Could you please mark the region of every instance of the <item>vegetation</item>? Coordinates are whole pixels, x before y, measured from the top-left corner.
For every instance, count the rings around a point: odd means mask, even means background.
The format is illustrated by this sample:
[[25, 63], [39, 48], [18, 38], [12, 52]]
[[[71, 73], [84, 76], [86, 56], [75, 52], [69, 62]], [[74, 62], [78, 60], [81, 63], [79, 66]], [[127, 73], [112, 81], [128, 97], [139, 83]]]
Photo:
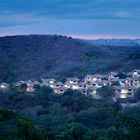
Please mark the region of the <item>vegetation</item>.
[[115, 93], [112, 87], [113, 86], [103, 86], [103, 87], [98, 89], [99, 96], [101, 96], [101, 98], [106, 99], [111, 98], [115, 96]]
[[135, 91], [134, 95], [139, 101], [140, 99], [140, 88], [139, 88]]
[[[34, 94], [29, 94], [26, 92], [27, 84], [22, 84], [20, 89], [18, 89], [12, 85], [10, 85], [9, 89], [4, 92], [0, 91], [0, 140], [76, 140], [139, 140], [140, 136], [140, 107], [123, 109], [119, 101], [113, 101], [114, 93], [112, 88], [108, 86], [103, 87], [97, 91], [101, 99], [97, 100], [82, 94], [78, 91], [68, 90], [62, 95], [57, 95], [48, 87], [41, 87], [37, 84], [34, 88], [36, 89]], [[116, 70], [130, 71], [136, 68], [140, 68], [139, 62], [139, 56], [140, 47], [137, 45], [127, 47], [119, 46], [105, 46], [107, 45], [100, 46], [91, 44], [83, 41], [65, 37], [66, 36], [36, 35], [31, 35], [29, 36], [23, 36], [1, 37], [0, 40], [0, 82], [8, 82], [42, 77], [53, 78], [63, 80], [67, 77], [83, 77], [88, 73], [90, 74], [99, 72], [101, 73]], [[135, 99], [140, 100], [140, 92], [138, 89], [135, 94]], [[118, 76], [122, 79], [126, 77], [125, 73], [120, 72]], [[117, 85], [120, 83], [115, 83], [113, 84]]]
[[86, 75], [87, 73], [92, 74], [99, 72], [101, 73], [105, 72], [106, 73], [110, 71], [118, 71], [122, 69], [122, 71], [130, 71], [136, 68], [140, 68], [139, 62], [139, 57], [140, 47], [137, 45], [127, 47], [121, 46], [116, 46], [102, 45], [104, 46], [97, 45], [93, 45], [84, 41], [65, 37], [66, 36], [48, 35], [30, 35], [28, 36], [18, 36], [4, 37], [0, 37], [0, 81], [5, 82], [11, 82], [19, 80], [23, 80], [42, 77], [46, 78], [55, 78], [59, 80], [63, 80], [67, 77], [71, 77], [75, 76], [80, 78]]
[[111, 99], [114, 95], [114, 93], [110, 87], [104, 87], [99, 91], [101, 96], [105, 98], [97, 100], [82, 94], [78, 91], [69, 90], [62, 95], [55, 95], [51, 89], [47, 87], [38, 87], [35, 94], [22, 93], [16, 92], [15, 88], [11, 88], [11, 90], [6, 93], [0, 93], [0, 107], [6, 109], [0, 109], [0, 140], [29, 140], [27, 139], [35, 140], [66, 140], [64, 139], [73, 140], [139, 140], [140, 134], [140, 108], [130, 108], [122, 109], [119, 102], [115, 102]]
[[127, 74], [123, 72], [119, 72], [117, 75], [117, 77], [119, 77], [121, 79], [125, 79], [127, 76]]
[[0, 139], [3, 140], [30, 140], [28, 139], [33, 140], [47, 140], [47, 136], [45, 136], [43, 130], [41, 130], [41, 128], [36, 127], [30, 120], [20, 116], [18, 114], [8, 110], [4, 109], [0, 109]]
[[136, 59], [134, 60], [140, 59], [140, 52], [133, 52], [135, 53], [131, 53], [127, 56], [130, 57], [132, 59]]

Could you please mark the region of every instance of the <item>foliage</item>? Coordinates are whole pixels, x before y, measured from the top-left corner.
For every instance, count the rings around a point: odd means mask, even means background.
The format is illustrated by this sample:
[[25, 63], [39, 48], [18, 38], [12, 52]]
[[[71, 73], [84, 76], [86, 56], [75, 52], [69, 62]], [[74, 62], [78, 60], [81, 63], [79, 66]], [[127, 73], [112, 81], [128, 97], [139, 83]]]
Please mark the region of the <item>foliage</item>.
[[55, 78], [61, 80], [65, 78], [73, 76], [82, 77], [88, 73], [107, 72], [120, 69], [122, 67], [130, 60], [131, 60], [131, 56], [129, 57], [130, 53], [133, 58], [135, 57], [137, 61], [136, 63], [135, 59], [132, 59], [132, 63], [127, 64], [124, 70], [127, 71], [131, 70], [135, 68], [140, 68], [139, 63], [139, 54], [140, 48], [136, 45], [127, 47], [121, 46], [116, 46], [118, 47], [113, 46], [105, 45], [101, 46], [96, 44], [93, 45], [81, 40], [72, 39], [64, 36], [50, 35], [31, 35], [27, 36], [18, 36], [0, 37], [0, 81], [10, 82], [19, 80], [23, 79], [27, 80], [27, 79], [43, 77], [51, 78]]
[[117, 74], [117, 78], [118, 77], [121, 79], [125, 79], [127, 76], [128, 75], [124, 72], [120, 72]]
[[140, 88], [139, 88], [135, 91], [134, 96], [138, 99], [140, 99]]
[[99, 95], [100, 96], [105, 99], [107, 98], [111, 98], [115, 96], [115, 94], [113, 88], [110, 86], [104, 86], [100, 88], [97, 90], [97, 91]]
[[74, 90], [75, 91], [71, 90], [69, 90], [65, 92], [64, 95], [59, 98], [59, 102], [63, 105], [61, 106], [64, 106], [67, 111], [78, 112], [82, 110], [86, 110], [87, 109], [93, 105], [92, 99], [88, 97], [87, 97], [79, 92], [80, 91]]
[[11, 139], [16, 140], [38, 140], [43, 139], [41, 140], [46, 140], [47, 138], [44, 133], [41, 129], [33, 125], [33, 123], [29, 120], [20, 116], [13, 112], [8, 110], [2, 109], [0, 109], [0, 139], [3, 140], [7, 140]]
[[[109, 99], [115, 95], [109, 87], [103, 87], [99, 93], [105, 98], [98, 100], [94, 99], [81, 94], [79, 91], [75, 90], [76, 91], [70, 90], [66, 91], [63, 95], [59, 95], [54, 94], [52, 90], [48, 87], [41, 87], [33, 94], [18, 94], [15, 89], [6, 94], [0, 94], [0, 107], [6, 108], [8, 109], [0, 109], [0, 140], [7, 140], [11, 139], [16, 140], [29, 140], [27, 139], [36, 140], [47, 140], [45, 139], [54, 140], [116, 140], [139, 140], [140, 124], [140, 107], [132, 108], [122, 109], [120, 103]], [[34, 115], [25, 115], [29, 113]], [[23, 117], [25, 116], [28, 117], [28, 118]]]
[[127, 56], [130, 58], [135, 60], [140, 59], [140, 52], [133, 52], [135, 53], [131, 53]]

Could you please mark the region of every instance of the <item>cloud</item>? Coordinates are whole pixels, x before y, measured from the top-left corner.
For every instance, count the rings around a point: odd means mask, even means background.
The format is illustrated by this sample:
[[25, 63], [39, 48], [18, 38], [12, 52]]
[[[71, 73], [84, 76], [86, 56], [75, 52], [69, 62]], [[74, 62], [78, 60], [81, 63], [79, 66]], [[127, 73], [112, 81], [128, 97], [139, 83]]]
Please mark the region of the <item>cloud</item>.
[[38, 19], [32, 15], [30, 14], [29, 14], [25, 13], [27, 14], [16, 14], [8, 16], [2, 15], [0, 15], [0, 20], [1, 18], [0, 23], [0, 28], [8, 27], [13, 26], [26, 25], [33, 24], [38, 22]]
[[[135, 36], [136, 34], [140, 36], [140, 31], [139, 33], [140, 27], [139, 28], [140, 20], [140, 10], [139, 6], [140, 4], [140, 0], [0, 0], [0, 33], [6, 34], [6, 33], [10, 34], [14, 33], [21, 34], [30, 34], [35, 33], [46, 34], [50, 33], [55, 34], [78, 35], [85, 37], [93, 37], [97, 35], [104, 37], [104, 35], [109, 37], [112, 36], [118, 36], [121, 34], [124, 36]], [[84, 36], [85, 33], [88, 36]]]
[[[0, 13], [7, 14], [27, 13], [31, 13], [37, 16], [42, 16], [50, 18], [67, 19], [109, 19], [132, 18], [139, 17], [140, 15], [140, 8], [139, 10], [140, 1], [138, 0], [111, 0], [0, 0], [1, 5], [0, 6]], [[122, 12], [128, 13], [130, 13], [124, 16]]]

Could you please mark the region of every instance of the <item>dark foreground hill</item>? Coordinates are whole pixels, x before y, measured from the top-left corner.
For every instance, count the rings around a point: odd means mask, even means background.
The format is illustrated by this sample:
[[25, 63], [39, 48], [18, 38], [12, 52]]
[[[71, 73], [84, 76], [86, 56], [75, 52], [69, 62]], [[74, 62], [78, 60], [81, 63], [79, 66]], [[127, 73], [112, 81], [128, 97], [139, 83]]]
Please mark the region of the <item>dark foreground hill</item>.
[[31, 78], [37, 78], [41, 77], [50, 78], [55, 78], [61, 80], [65, 78], [74, 76], [81, 77], [88, 73], [95, 73], [99, 72], [100, 73], [112, 71], [116, 70], [121, 71], [127, 71], [131, 70], [135, 68], [140, 68], [140, 48], [138, 44], [131, 45], [127, 47], [126, 45], [124, 46], [120, 45], [120, 46], [97, 45], [80, 40], [73, 39], [70, 37], [61, 36], [53, 35], [30, 35], [28, 36], [21, 36], [1, 37], [0, 40], [0, 80], [2, 81], [25, 80]]
[[[119, 102], [114, 102], [109, 94], [104, 98], [100, 100], [96, 100], [88, 96], [83, 95], [78, 91], [68, 90], [62, 95], [58, 95], [53, 93], [52, 89], [45, 87], [41, 87], [36, 90], [35, 94], [28, 94], [24, 89], [20, 90], [15, 88], [11, 88], [9, 92], [0, 92], [0, 140], [139, 140], [140, 136], [140, 107], [134, 107], [122, 108]], [[114, 95], [113, 91], [111, 95]]]

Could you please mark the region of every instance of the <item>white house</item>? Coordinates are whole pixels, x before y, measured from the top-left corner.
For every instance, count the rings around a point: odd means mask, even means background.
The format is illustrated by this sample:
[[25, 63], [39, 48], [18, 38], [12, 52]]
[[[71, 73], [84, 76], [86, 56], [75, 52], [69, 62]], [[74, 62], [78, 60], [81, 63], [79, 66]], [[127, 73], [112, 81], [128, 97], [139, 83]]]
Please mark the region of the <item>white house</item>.
[[132, 74], [132, 78], [139, 78], [140, 76], [140, 70], [133, 70]]
[[100, 74], [96, 74], [94, 75], [86, 75], [84, 79], [85, 81], [85, 83], [90, 82], [95, 83], [97, 81], [102, 81], [102, 76]]
[[126, 85], [130, 87], [133, 86], [133, 78], [127, 77], [125, 80]]
[[78, 80], [80, 79], [75, 77], [73, 78], [67, 78], [66, 81], [67, 83], [72, 84], [78, 84], [80, 80]]
[[98, 93], [97, 90], [99, 88], [93, 87], [89, 89], [88, 88], [87, 95], [92, 97], [93, 98], [97, 99], [101, 99], [101, 98]]
[[26, 82], [24, 81], [20, 81], [14, 84], [16, 87], [20, 87], [22, 84], [26, 84]]
[[65, 94], [63, 93], [67, 90], [65, 88], [61, 87], [62, 88], [57, 88], [53, 89], [56, 94]]
[[140, 88], [140, 79], [138, 78], [133, 78], [132, 85], [133, 86], [136, 88]]
[[78, 91], [79, 87], [79, 81], [81, 81], [77, 78], [76, 77], [72, 78], [67, 78], [65, 83], [64, 86], [65, 88], [70, 89], [75, 89], [73, 90], [77, 89]]
[[110, 72], [108, 75], [108, 81], [116, 81], [117, 78], [116, 77], [118, 73], [116, 72]]
[[126, 79], [119, 79], [118, 81], [120, 85], [120, 86], [124, 87], [128, 85], [127, 84], [126, 81], [127, 83]]
[[35, 80], [34, 82], [33, 80], [34, 85], [38, 85], [42, 86], [42, 85], [39, 81]]
[[1, 90], [5, 90], [8, 89], [9, 85], [9, 84], [2, 82], [4, 83], [0, 83], [0, 88]]
[[55, 84], [56, 82], [56, 80], [52, 78], [53, 79], [41, 79], [42, 83], [42, 85], [46, 86], [50, 86]]
[[134, 95], [134, 88], [132, 87], [125, 87], [118, 86], [114, 87], [116, 95], [116, 98], [124, 98], [133, 97]]
[[34, 92], [35, 91], [34, 86], [34, 82], [30, 80], [26, 82], [27, 86], [27, 87], [26, 91], [32, 93], [30, 92]]
[[59, 88], [63, 87], [63, 83], [61, 82], [56, 82], [53, 87], [55, 89], [61, 89]]

